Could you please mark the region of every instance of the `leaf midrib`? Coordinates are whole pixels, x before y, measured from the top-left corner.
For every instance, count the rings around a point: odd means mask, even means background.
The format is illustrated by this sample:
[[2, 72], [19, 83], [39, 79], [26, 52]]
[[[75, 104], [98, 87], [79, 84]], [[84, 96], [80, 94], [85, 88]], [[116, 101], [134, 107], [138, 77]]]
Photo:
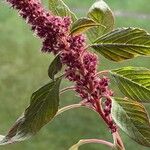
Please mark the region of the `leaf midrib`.
[[127, 80], [132, 82], [133, 83], [138, 86], [140, 86], [145, 89], [149, 91], [150, 91], [150, 89], [149, 89], [146, 87], [145, 87], [141, 84], [140, 83], [138, 84], [131, 79], [124, 77], [124, 76], [111, 71], [113, 76], [114, 75], [115, 75]]
[[141, 45], [137, 44], [133, 44], [119, 43], [96, 43], [98, 44], [93, 44], [92, 47], [95, 46], [102, 46], [100, 45], [105, 46], [127, 46], [138, 47], [142, 48], [140, 47], [145, 48], [150, 48], [150, 46]]
[[121, 108], [126, 115], [129, 120], [131, 121], [131, 123], [142, 137], [149, 143], [150, 143], [150, 141], [146, 138], [144, 136], [138, 129], [134, 124], [132, 121], [132, 120], [129, 116], [124, 109], [120, 104], [116, 102]]

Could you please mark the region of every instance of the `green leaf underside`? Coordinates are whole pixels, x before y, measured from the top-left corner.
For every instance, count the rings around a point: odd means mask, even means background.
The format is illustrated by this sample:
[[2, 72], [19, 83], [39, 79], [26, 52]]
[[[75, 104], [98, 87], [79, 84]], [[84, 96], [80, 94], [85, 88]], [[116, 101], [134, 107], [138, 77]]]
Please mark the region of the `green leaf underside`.
[[63, 17], [66, 16], [71, 17], [71, 18], [73, 22], [78, 19], [77, 18], [75, 15], [63, 1], [64, 0], [49, 0], [49, 8], [51, 12], [55, 15]]
[[91, 42], [95, 41], [95, 39], [96, 39], [102, 35], [108, 32], [113, 30], [114, 26], [114, 17], [112, 12], [108, 5], [102, 0], [98, 0], [100, 1], [95, 2], [91, 7], [89, 10], [88, 15], [87, 13], [88, 18], [92, 19], [97, 23], [98, 23], [104, 26], [100, 26], [96, 27], [90, 29], [88, 33], [88, 36]]
[[145, 68], [129, 67], [126, 67], [122, 68], [114, 70], [111, 71], [112, 76], [114, 77], [116, 81], [118, 86], [121, 91], [125, 96], [137, 101], [145, 103], [150, 103], [150, 70]]
[[141, 55], [150, 56], [150, 34], [149, 34], [145, 31], [141, 29], [135, 28], [119, 28], [97, 39], [95, 42], [91, 47], [95, 50], [101, 54], [106, 58], [110, 60], [118, 62], [133, 58]]
[[112, 115], [114, 120], [117, 124], [127, 135], [140, 144], [144, 146], [150, 147], [150, 124], [148, 115], [143, 105], [135, 101], [129, 99], [115, 98], [114, 97], [112, 108]]
[[56, 114], [58, 110], [59, 102], [59, 88], [61, 80], [61, 78], [59, 78], [55, 81], [53, 81], [47, 84], [32, 94], [30, 103], [29, 107], [25, 110], [24, 114], [18, 119], [9, 131], [7, 135], [4, 137], [5, 136], [0, 136], [2, 137], [0, 143], [0, 145], [3, 145], [15, 142], [22, 141], [29, 138], [33, 135], [37, 133], [41, 128], [53, 119]]
[[62, 64], [60, 58], [60, 57], [61, 56], [57, 55], [52, 62], [49, 67], [48, 71], [48, 75], [53, 81], [55, 76], [62, 68]]
[[93, 27], [98, 26], [102, 26], [91, 19], [85, 18], [81, 18], [79, 19], [73, 23], [72, 27], [71, 28], [70, 34], [75, 35], [80, 34], [88, 30]]

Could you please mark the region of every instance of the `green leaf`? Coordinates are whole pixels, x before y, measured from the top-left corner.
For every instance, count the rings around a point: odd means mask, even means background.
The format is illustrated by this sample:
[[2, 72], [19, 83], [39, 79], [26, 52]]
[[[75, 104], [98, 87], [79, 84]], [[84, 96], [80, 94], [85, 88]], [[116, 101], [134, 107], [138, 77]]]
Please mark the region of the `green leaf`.
[[59, 102], [59, 88], [61, 80], [61, 78], [59, 78], [55, 81], [53, 81], [47, 84], [32, 94], [30, 103], [29, 107], [25, 110], [24, 114], [17, 120], [6, 136], [1, 138], [0, 145], [4, 145], [10, 143], [22, 141], [29, 138], [30, 137], [35, 134], [45, 125], [53, 119], [56, 114], [58, 110]]
[[150, 124], [148, 115], [143, 105], [135, 101], [128, 99], [118, 98], [114, 98], [112, 106], [112, 115], [114, 120], [117, 124], [127, 135], [140, 144], [144, 146], [150, 147]]
[[93, 27], [98, 26], [102, 26], [91, 19], [85, 18], [81, 18], [79, 19], [73, 23], [72, 27], [71, 28], [71, 32], [70, 30], [71, 33], [69, 34], [75, 35], [80, 34], [88, 30]]
[[136, 100], [140, 102], [150, 103], [150, 70], [145, 68], [129, 67], [119, 68], [121, 69], [112, 70], [111, 73], [112, 75], [115, 79], [119, 88], [123, 94], [127, 97], [132, 98], [130, 99]]
[[72, 17], [71, 18], [73, 22], [76, 20], [77, 20], [77, 18], [73, 12], [71, 12], [71, 11], [67, 5], [62, 1], [64, 0], [49, 0], [49, 8], [51, 12], [55, 15], [63, 17], [66, 16]]
[[91, 42], [95, 41], [95, 39], [96, 39], [102, 35], [108, 32], [113, 30], [114, 26], [114, 17], [112, 12], [108, 5], [102, 0], [98, 0], [100, 1], [95, 2], [91, 7], [89, 10], [88, 14], [87, 16], [91, 19], [95, 21], [95, 22], [100, 24], [104, 26], [93, 27], [95, 28], [90, 29], [89, 34], [88, 32], [88, 36]]
[[53, 81], [55, 76], [62, 68], [62, 64], [60, 58], [60, 57], [61, 56], [57, 55], [52, 62], [49, 67], [48, 72], [49, 77], [50, 77]]
[[149, 34], [145, 31], [141, 29], [135, 28], [122, 28], [115, 30], [101, 37], [94, 42], [96, 43], [90, 46], [106, 58], [110, 60], [118, 62], [137, 57], [138, 56], [144, 55], [146, 56], [150, 56], [150, 34]]

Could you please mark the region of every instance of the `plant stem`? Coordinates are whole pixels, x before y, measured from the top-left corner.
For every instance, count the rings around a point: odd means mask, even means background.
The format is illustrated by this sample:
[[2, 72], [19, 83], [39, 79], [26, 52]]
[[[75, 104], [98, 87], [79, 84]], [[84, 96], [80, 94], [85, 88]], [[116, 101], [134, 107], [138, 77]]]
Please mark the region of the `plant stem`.
[[[118, 131], [114, 132], [112, 132], [114, 143], [114, 147], [115, 145], [118, 149], [119, 150], [125, 150], [125, 148], [121, 138]], [[110, 122], [108, 121], [111, 121], [107, 119], [103, 111], [102, 106], [101, 106], [99, 101], [96, 101], [97, 112], [102, 118], [108, 127], [112, 130], [110, 127]]]
[[75, 88], [75, 86], [69, 86], [71, 87], [67, 87], [61, 90], [60, 89], [60, 94], [62, 94], [70, 90], [74, 90]]
[[102, 144], [108, 146], [108, 147], [113, 148], [114, 146], [114, 144], [110, 142], [104, 140], [96, 139], [83, 139], [85, 140], [81, 140], [77, 143], [78, 147], [85, 144], [94, 143]]
[[69, 105], [62, 108], [58, 110], [57, 114], [56, 115], [56, 116], [59, 115], [64, 112], [68, 110], [69, 110], [82, 107], [87, 108], [94, 111], [95, 112], [97, 111], [93, 110], [95, 109], [89, 106], [86, 106], [85, 104], [81, 102], [81, 103]]
[[109, 123], [106, 117], [105, 116], [101, 106], [99, 102], [100, 101], [96, 101], [97, 112], [102, 118], [109, 128]]
[[66, 106], [58, 110], [57, 114], [56, 115], [56, 116], [59, 115], [64, 112], [71, 109], [78, 108], [82, 106], [82, 104], [71, 104], [73, 105]]
[[95, 75], [97, 76], [103, 74], [108, 74], [109, 72], [109, 70], [104, 70], [99, 72]]
[[[94, 139], [80, 140], [76, 145], [80, 146], [81, 145], [91, 143], [97, 143], [109, 146], [109, 147], [114, 148], [115, 146], [119, 149], [117, 150], [125, 150], [125, 148], [121, 138], [118, 131], [117, 131], [113, 133], [112, 132], [114, 143], [114, 144], [111, 143], [104, 140]], [[62, 107], [64, 108], [59, 109], [56, 115], [57, 116], [66, 111], [77, 108], [84, 107], [88, 108], [93, 110], [93, 109], [87, 106], [82, 104], [83, 103], [78, 103], [80, 104], [73, 104], [68, 106]], [[105, 116], [103, 111], [99, 103], [99, 101], [97, 101], [96, 106], [97, 106], [97, 110], [96, 111], [94, 110], [96, 112], [101, 116], [109, 128], [109, 122]]]
[[120, 150], [125, 150], [125, 148], [122, 140], [120, 136], [118, 131], [113, 133], [114, 145], [119, 147], [117, 148]]

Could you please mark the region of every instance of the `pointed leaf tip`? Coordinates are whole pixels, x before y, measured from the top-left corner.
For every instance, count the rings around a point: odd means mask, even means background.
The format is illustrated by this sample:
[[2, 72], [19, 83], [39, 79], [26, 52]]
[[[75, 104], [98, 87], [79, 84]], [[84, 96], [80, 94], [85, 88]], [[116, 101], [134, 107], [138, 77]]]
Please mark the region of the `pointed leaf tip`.
[[[79, 19], [73, 23], [71, 29], [70, 34], [74, 35], [81, 34], [86, 31], [90, 29], [91, 28], [95, 27], [96, 26], [103, 26], [101, 25], [100, 24], [95, 22], [94, 20], [87, 18], [81, 18]], [[105, 28], [104, 25], [103, 28]]]
[[54, 79], [56, 74], [60, 71], [61, 71], [62, 67], [62, 63], [61, 62], [60, 57], [58, 54], [51, 63], [48, 70], [48, 75], [53, 81]]
[[61, 78], [57, 78], [55, 81], [51, 81], [51, 82], [42, 87], [32, 94], [30, 103], [29, 107], [25, 110], [24, 114], [19, 118], [11, 128], [6, 136], [0, 136], [0, 145], [4, 145], [8, 144], [25, 140], [29, 138], [38, 132], [40, 129], [54, 118], [58, 110], [59, 102], [59, 88], [61, 80]]
[[49, 0], [49, 8], [51, 12], [55, 15], [64, 17], [65, 16], [71, 17], [71, 18], [73, 22], [77, 20], [77, 17], [76, 16], [70, 9], [63, 1], [64, 0]]
[[107, 33], [108, 32], [112, 31], [114, 27], [114, 16], [110, 8], [103, 0], [98, 0], [100, 1], [95, 2], [91, 7], [89, 10], [88, 15], [87, 13], [88, 18], [89, 18], [95, 21], [95, 22], [100, 24], [104, 26], [98, 26], [93, 28], [89, 30], [88, 35], [89, 38], [91, 42], [93, 42], [99, 37], [102, 35]]

